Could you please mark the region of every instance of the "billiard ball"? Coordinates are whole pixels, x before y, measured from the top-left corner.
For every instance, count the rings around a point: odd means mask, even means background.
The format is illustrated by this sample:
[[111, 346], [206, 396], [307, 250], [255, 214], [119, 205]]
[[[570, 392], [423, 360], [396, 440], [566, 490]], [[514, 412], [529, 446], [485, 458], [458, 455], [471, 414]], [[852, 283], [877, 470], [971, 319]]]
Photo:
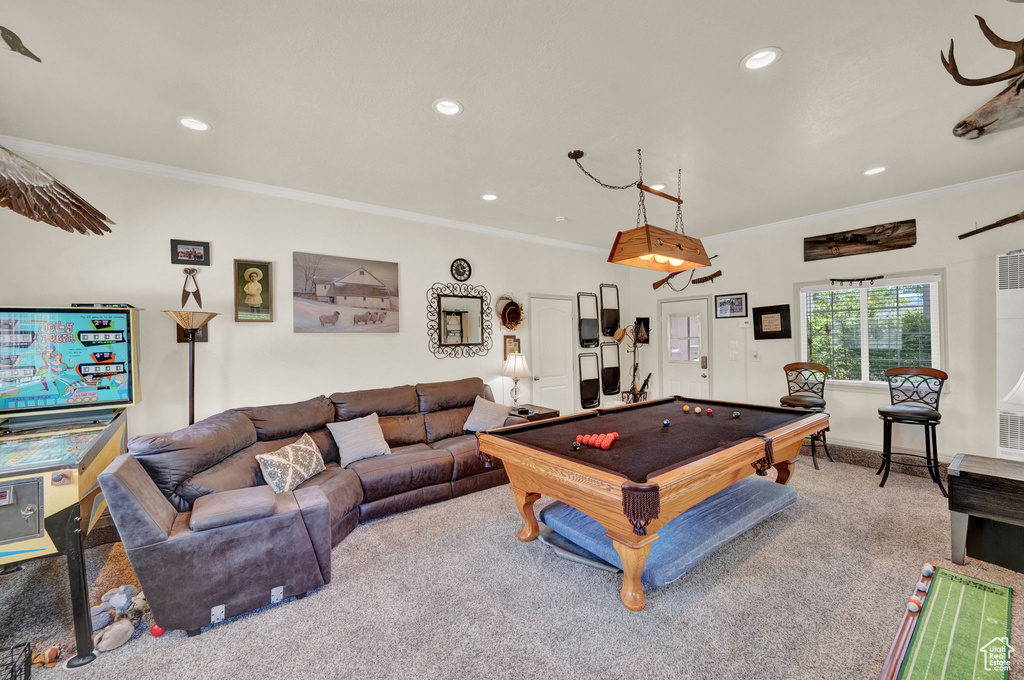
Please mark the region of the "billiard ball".
[[668, 419], [664, 419], [662, 422], [662, 426], [664, 427], [668, 427], [670, 424], [670, 420]]
[[708, 415], [712, 415], [713, 414], [713, 410], [711, 408], [707, 408], [705, 412], [707, 416]]
[[607, 437], [602, 441], [601, 445], [601, 449], [604, 450], [608, 450], [611, 446], [613, 440], [609, 437]]
[[619, 433], [617, 432], [612, 432], [611, 434], [614, 440], [618, 440], [620, 437]]
[[581, 443], [583, 442], [584, 435], [577, 435], [576, 440], [574, 441]]
[[739, 418], [740, 416], [740, 412], [736, 411], [735, 410], [732, 414], [732, 417], [735, 418]]
[[694, 409], [694, 413], [697, 415], [700, 415], [702, 411], [700, 407], [695, 407]]
[[572, 445], [572, 450], [577, 451], [581, 450], [582, 446], [580, 442], [573, 442]]
[[688, 405], [684, 405], [683, 408], [683, 412], [689, 412], [690, 410], [690, 406]]

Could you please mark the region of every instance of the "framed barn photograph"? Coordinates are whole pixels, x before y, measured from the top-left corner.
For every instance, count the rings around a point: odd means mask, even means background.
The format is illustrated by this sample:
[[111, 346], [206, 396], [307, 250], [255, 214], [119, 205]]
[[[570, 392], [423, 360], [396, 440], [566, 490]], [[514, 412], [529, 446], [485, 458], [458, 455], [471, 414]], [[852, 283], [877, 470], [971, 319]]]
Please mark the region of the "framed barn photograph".
[[200, 242], [171, 239], [171, 260], [172, 264], [181, 264], [207, 266], [211, 265], [211, 251], [209, 242]]
[[715, 318], [743, 318], [748, 316], [747, 297], [747, 293], [737, 293], [739, 294], [715, 295]]
[[397, 263], [297, 252], [293, 252], [293, 330], [297, 333], [397, 333], [399, 329], [399, 280]]
[[235, 259], [233, 268], [234, 276], [234, 300], [235, 322], [273, 322], [272, 275], [272, 263], [268, 262]]

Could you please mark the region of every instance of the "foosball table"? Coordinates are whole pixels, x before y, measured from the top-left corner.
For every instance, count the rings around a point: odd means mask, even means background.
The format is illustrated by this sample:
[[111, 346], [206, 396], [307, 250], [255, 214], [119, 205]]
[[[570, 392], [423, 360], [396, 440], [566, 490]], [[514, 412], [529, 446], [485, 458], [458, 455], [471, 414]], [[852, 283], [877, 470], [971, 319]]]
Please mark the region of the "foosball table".
[[20, 568], [19, 563], [33, 558], [63, 554], [67, 559], [77, 652], [66, 665], [73, 668], [94, 660], [87, 581], [83, 552], [83, 536], [94, 528], [106, 505], [97, 481], [98, 476], [114, 458], [126, 450], [127, 412], [123, 409], [91, 414], [88, 420], [72, 425], [0, 434], [0, 574]]

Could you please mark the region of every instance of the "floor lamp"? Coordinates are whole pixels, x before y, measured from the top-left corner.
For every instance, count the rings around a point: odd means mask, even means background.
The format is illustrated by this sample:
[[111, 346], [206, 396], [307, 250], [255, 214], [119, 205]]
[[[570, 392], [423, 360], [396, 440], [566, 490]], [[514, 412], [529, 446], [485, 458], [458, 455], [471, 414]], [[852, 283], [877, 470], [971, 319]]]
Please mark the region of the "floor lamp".
[[194, 424], [194, 396], [195, 374], [195, 361], [194, 354], [196, 333], [219, 313], [213, 312], [164, 310], [166, 314], [172, 318], [183, 330], [188, 339], [189, 347], [189, 425]]
[[509, 377], [513, 378], [514, 384], [510, 394], [513, 401], [513, 409], [518, 408], [518, 400], [520, 393], [518, 382], [520, 378], [531, 377], [532, 375], [527, 364], [525, 355], [521, 353], [513, 352], [508, 354], [501, 375], [504, 377]]

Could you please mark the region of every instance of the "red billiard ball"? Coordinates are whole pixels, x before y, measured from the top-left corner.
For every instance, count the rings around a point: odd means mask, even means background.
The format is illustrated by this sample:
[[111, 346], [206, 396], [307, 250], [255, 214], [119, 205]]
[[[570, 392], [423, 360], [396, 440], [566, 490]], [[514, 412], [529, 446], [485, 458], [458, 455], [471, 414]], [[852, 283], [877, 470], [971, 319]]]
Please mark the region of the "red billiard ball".
[[576, 440], [574, 441], [581, 443], [582, 443], [584, 439], [584, 435], [577, 435]]
[[604, 450], [608, 450], [611, 446], [611, 440], [605, 439], [601, 445], [601, 449]]
[[706, 416], [707, 415], [711, 415], [713, 414], [713, 410], [711, 408], [707, 408], [705, 411]]
[[621, 437], [620, 436], [618, 432], [612, 432], [611, 435], [612, 433], [613, 440], [617, 440]]

